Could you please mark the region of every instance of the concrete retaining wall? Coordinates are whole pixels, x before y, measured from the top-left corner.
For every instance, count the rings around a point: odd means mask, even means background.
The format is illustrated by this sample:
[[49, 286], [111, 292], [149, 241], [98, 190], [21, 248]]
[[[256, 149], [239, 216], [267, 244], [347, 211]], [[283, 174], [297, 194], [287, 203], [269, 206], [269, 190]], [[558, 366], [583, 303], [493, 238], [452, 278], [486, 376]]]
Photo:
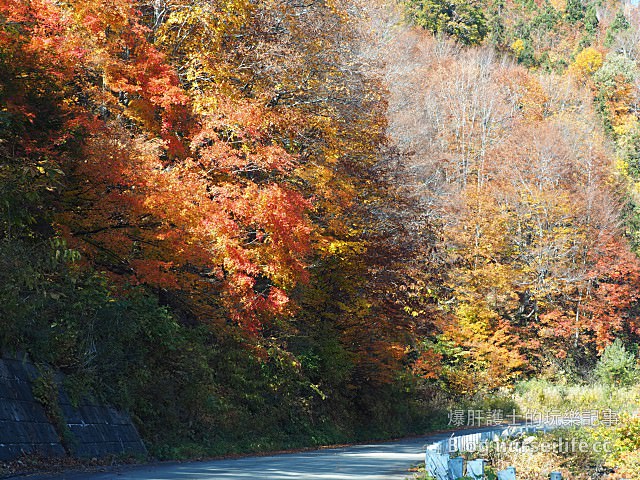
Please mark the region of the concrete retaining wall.
[[57, 432], [47, 417], [43, 408], [33, 397], [31, 386], [32, 379], [37, 378], [38, 373], [35, 367], [30, 363], [15, 359], [0, 359], [0, 460], [11, 460], [25, 453], [30, 454], [39, 454], [45, 456], [60, 456], [65, 454]]
[[60, 437], [62, 432], [58, 432], [46, 413], [44, 408], [34, 397], [32, 390], [33, 383], [40, 375], [36, 367], [22, 355], [12, 356], [6, 355], [0, 358], [0, 460], [12, 460], [24, 454], [35, 454], [47, 457], [61, 456], [68, 454], [77, 457], [101, 457], [114, 454], [146, 454], [146, 449], [129, 416], [112, 408], [85, 399], [75, 407], [64, 390], [60, 387], [58, 400], [67, 430], [65, 447]]

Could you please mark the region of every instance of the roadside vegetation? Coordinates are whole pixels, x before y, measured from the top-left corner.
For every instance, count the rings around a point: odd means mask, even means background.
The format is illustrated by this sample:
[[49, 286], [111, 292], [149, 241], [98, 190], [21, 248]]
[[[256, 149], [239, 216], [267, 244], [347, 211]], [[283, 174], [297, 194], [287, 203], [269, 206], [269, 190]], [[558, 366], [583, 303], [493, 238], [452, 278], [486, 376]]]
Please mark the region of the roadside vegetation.
[[[595, 367], [584, 380], [571, 382], [564, 376], [532, 379], [517, 383], [512, 391], [498, 403], [496, 398], [491, 406], [514, 407], [518, 415], [518, 421], [527, 425], [546, 423], [546, 432], [519, 434], [483, 445], [475, 451], [451, 453], [455, 456], [462, 455], [465, 459], [484, 458], [487, 462], [486, 468], [487, 478], [493, 478], [496, 472], [512, 466], [516, 468], [517, 479], [536, 480], [548, 479], [551, 472], [560, 472], [566, 480], [591, 480], [640, 479], [640, 381], [636, 354], [627, 350], [621, 342], [616, 341], [606, 348]], [[421, 464], [414, 469], [413, 478], [431, 480]], [[473, 410], [475, 406], [466, 405], [463, 410]]]
[[610, 410], [627, 415], [640, 414], [640, 381], [637, 354], [627, 350], [620, 341], [616, 341], [605, 349], [592, 372], [585, 378], [580, 381], [572, 381], [563, 375], [557, 375], [551, 378], [536, 378], [518, 383], [515, 387], [514, 398], [521, 411], [539, 412], [545, 415], [555, 411], [563, 414], [593, 410], [600, 411]]
[[[554, 429], [546, 433], [522, 435], [502, 442], [492, 442], [485, 446], [480, 452], [461, 452], [466, 459], [483, 458], [487, 461], [485, 471], [488, 478], [494, 478], [495, 473], [509, 467], [515, 467], [518, 479], [527, 480], [539, 480], [548, 479], [551, 472], [561, 472], [564, 479], [575, 480], [591, 480], [596, 479], [609, 480], [622, 479], [635, 480], [639, 478], [640, 459], [638, 455], [638, 435], [640, 427], [640, 418], [622, 415], [619, 424], [612, 426], [599, 424], [591, 427], [567, 427]], [[419, 467], [413, 477], [430, 480], [423, 467]]]

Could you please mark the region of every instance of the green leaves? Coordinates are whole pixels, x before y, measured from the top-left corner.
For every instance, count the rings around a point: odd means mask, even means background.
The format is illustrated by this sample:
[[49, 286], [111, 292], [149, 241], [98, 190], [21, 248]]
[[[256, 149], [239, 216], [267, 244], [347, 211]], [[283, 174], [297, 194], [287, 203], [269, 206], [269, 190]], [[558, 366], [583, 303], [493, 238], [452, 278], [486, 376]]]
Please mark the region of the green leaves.
[[619, 387], [629, 385], [636, 381], [638, 372], [635, 355], [627, 350], [620, 339], [616, 339], [613, 343], [606, 347], [596, 366], [594, 373], [600, 381], [607, 385]]
[[409, 0], [408, 5], [409, 16], [414, 23], [435, 34], [444, 34], [452, 37], [466, 45], [473, 45], [480, 44], [488, 34], [487, 22], [481, 6], [478, 0]]

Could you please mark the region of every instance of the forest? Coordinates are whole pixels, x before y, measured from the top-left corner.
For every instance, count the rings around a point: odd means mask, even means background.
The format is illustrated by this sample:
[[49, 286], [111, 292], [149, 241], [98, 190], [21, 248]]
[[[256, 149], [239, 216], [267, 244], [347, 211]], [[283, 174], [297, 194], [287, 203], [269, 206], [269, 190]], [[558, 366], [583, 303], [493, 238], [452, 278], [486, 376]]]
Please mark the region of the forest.
[[[130, 412], [155, 458], [187, 458], [394, 437], [446, 426], [451, 405], [511, 406], [514, 397], [557, 386], [611, 385], [636, 391], [640, 329], [640, 9], [619, 0], [379, 0], [0, 0], [0, 350], [25, 352], [44, 369], [62, 370], [68, 390], [100, 399]], [[629, 449], [640, 466], [639, 444]]]

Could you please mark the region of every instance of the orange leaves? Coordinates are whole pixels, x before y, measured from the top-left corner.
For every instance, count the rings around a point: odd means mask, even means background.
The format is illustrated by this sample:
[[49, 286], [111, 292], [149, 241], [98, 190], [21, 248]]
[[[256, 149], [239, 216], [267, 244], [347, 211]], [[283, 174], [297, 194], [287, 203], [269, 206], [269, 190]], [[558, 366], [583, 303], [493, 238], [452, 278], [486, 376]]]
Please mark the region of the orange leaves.
[[47, 0], [36, 0], [28, 2], [21, 0], [3, 0], [0, 4], [0, 16], [4, 20], [0, 35], [0, 41], [2, 45], [11, 49], [9, 56], [13, 58], [13, 62], [16, 68], [33, 67], [32, 76], [36, 77], [38, 71], [50, 76], [58, 81], [69, 81], [77, 71], [75, 63], [83, 60], [86, 51], [81, 41], [77, 36], [69, 35], [70, 23], [63, 13], [51, 2]]
[[[153, 288], [183, 291], [191, 299], [192, 307], [210, 313], [221, 310], [251, 331], [278, 315], [287, 315], [294, 311], [287, 292], [307, 278], [306, 265], [312, 226], [307, 214], [312, 204], [295, 188], [291, 176], [298, 158], [282, 146], [278, 115], [254, 100], [233, 100], [223, 96], [203, 98], [200, 92], [189, 92], [182, 88], [175, 69], [147, 39], [147, 32], [131, 1], [54, 3], [47, 0], [24, 1], [0, 1], [0, 14], [23, 29], [0, 29], [0, 49], [9, 56], [21, 55], [18, 66], [28, 66], [27, 57], [34, 56], [34, 68], [29, 75], [16, 75], [12, 111], [34, 125], [47, 123], [49, 112], [63, 115], [65, 130], [59, 129], [44, 142], [23, 138], [24, 150], [34, 157], [33, 172], [46, 171], [37, 158], [72, 140], [74, 152], [59, 159], [66, 174], [65, 192], [57, 206], [57, 224], [93, 263], [126, 283], [143, 283]], [[24, 100], [35, 91], [44, 98], [48, 87], [61, 97], [34, 105]]]
[[[233, 317], [245, 324], [256, 321], [259, 311], [284, 312], [289, 300], [281, 287], [290, 288], [306, 276], [304, 258], [309, 248], [308, 241], [310, 226], [305, 215], [310, 205], [297, 193], [274, 182], [255, 183], [244, 169], [228, 171], [226, 176], [219, 177], [225, 171], [208, 162], [205, 169], [203, 163], [194, 159], [188, 159], [178, 164], [163, 167], [150, 157], [150, 163], [139, 164], [136, 174], [143, 187], [136, 195], [143, 195], [146, 211], [161, 222], [162, 238], [168, 238], [174, 230], [182, 232], [181, 249], [163, 253], [173, 259], [177, 266], [196, 261], [203, 251], [207, 253], [207, 269], [219, 264], [225, 273], [226, 303]], [[206, 151], [209, 155], [212, 151], [224, 152], [225, 148], [215, 148], [221, 140], [210, 140]], [[255, 291], [257, 277], [263, 277], [268, 283], [263, 287], [264, 291]], [[196, 248], [196, 257], [189, 255]]]
[[75, 20], [79, 27], [87, 27], [91, 33], [87, 40], [92, 41], [105, 41], [111, 32], [115, 33], [114, 39], [121, 39], [120, 35], [130, 28], [134, 26], [131, 20], [135, 15], [132, 1], [128, 0], [84, 1], [79, 0], [70, 2]]
[[628, 245], [623, 241], [614, 237], [610, 236], [603, 244], [597, 253], [597, 259], [590, 273], [592, 285], [586, 307], [589, 317], [583, 321], [582, 329], [593, 335], [597, 347], [600, 352], [618, 336], [625, 333], [639, 334], [640, 328], [634, 310], [640, 297], [640, 292], [637, 287], [640, 283], [640, 261], [629, 249]]
[[413, 368], [414, 372], [423, 378], [432, 379], [437, 379], [441, 373], [442, 367], [441, 366], [443, 355], [430, 349], [426, 349], [414, 363]]
[[[213, 181], [210, 170], [203, 170], [200, 163], [192, 159], [164, 167], [152, 153], [135, 149], [144, 147], [145, 143], [127, 145], [132, 150], [113, 155], [121, 161], [110, 164], [118, 167], [116, 175], [100, 174], [93, 176], [93, 180], [103, 182], [94, 184], [94, 189], [114, 189], [113, 181], [121, 185], [106, 195], [94, 198], [101, 210], [94, 210], [91, 217], [74, 220], [84, 224], [87, 220], [104, 226], [104, 230], [91, 234], [90, 242], [108, 243], [127, 264], [136, 279], [153, 287], [197, 291], [199, 285], [208, 292], [210, 283], [226, 292], [222, 298], [231, 317], [251, 330], [259, 325], [263, 314], [269, 312], [273, 315], [286, 313], [289, 301], [284, 289], [292, 287], [306, 276], [304, 259], [309, 249], [308, 238], [311, 229], [305, 214], [309, 204], [298, 193], [275, 183], [258, 184], [241, 178], [228, 178], [218, 182]], [[204, 296], [198, 302], [210, 302]], [[264, 284], [257, 287], [259, 277]], [[97, 162], [94, 167], [105, 167]]]
[[130, 0], [116, 0], [107, 2], [71, 2], [65, 15], [74, 19], [76, 23], [70, 26], [67, 36], [83, 39], [87, 54], [84, 67], [89, 76], [101, 75], [101, 85], [85, 86], [87, 92], [91, 92], [94, 102], [99, 102], [113, 113], [122, 112], [144, 129], [164, 139], [169, 156], [180, 156], [186, 151], [179, 138], [186, 133], [188, 119], [188, 97], [180, 85], [175, 71], [165, 60], [165, 56], [146, 40], [146, 30], [140, 23], [139, 14]]
[[130, 264], [134, 271], [137, 281], [141, 284], [153, 285], [159, 288], [168, 289], [178, 289], [179, 285], [174, 274], [170, 271], [173, 263], [148, 259], [140, 260], [132, 260]]
[[[441, 61], [457, 73], [443, 79], [434, 67], [422, 70], [424, 79], [418, 96], [424, 97], [422, 121], [408, 127], [428, 133], [429, 140], [410, 146], [419, 149], [413, 160], [424, 189], [419, 196], [443, 225], [444, 289], [440, 287], [439, 313], [449, 320], [438, 331], [452, 346], [441, 362], [455, 371], [447, 379], [465, 389], [471, 385], [462, 370], [482, 373], [486, 388], [496, 387], [503, 377], [514, 376], [526, 368], [523, 355], [529, 355], [531, 361], [553, 361], [568, 348], [583, 349], [592, 345], [599, 348], [616, 336], [636, 329], [631, 313], [637, 300], [636, 260], [624, 243], [607, 246], [611, 239], [619, 237], [617, 213], [619, 206], [611, 170], [611, 158], [587, 93], [565, 77], [535, 75], [519, 67], [500, 67], [479, 53], [452, 55]], [[464, 84], [470, 67], [477, 70], [477, 84]], [[471, 66], [461, 66], [463, 57], [473, 59]]]
[[240, 103], [224, 102], [219, 104], [218, 111], [202, 115], [202, 128], [194, 135], [191, 143], [192, 147], [204, 169], [209, 169], [213, 173], [222, 173], [240, 175], [247, 177], [285, 173], [291, 170], [295, 165], [295, 159], [280, 146], [275, 144], [268, 131], [269, 124], [267, 121], [269, 114], [250, 102], [246, 101]]

